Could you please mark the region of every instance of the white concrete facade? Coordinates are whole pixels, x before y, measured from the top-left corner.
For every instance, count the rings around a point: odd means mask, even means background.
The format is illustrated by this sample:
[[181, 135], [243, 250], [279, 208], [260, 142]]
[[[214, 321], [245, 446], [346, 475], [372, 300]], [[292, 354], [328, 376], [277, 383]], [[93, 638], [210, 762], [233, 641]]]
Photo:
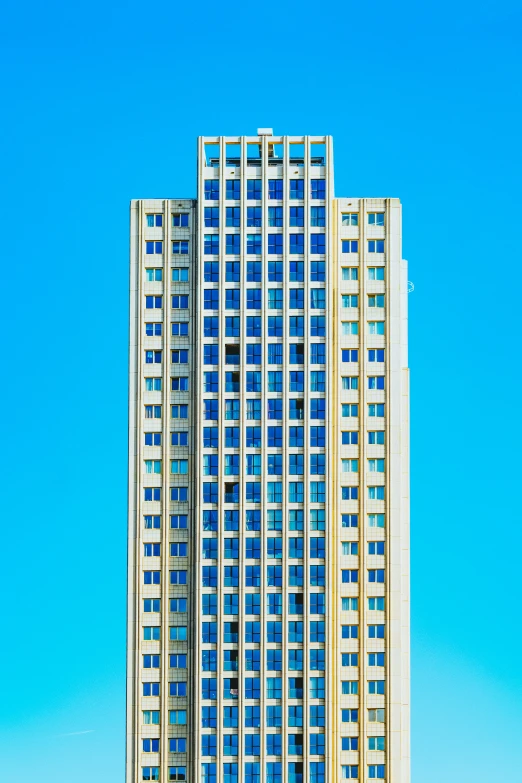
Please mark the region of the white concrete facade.
[[331, 137], [278, 137], [261, 128], [257, 137], [200, 137], [198, 149], [198, 199], [139, 200], [131, 203], [131, 295], [129, 455], [129, 549], [127, 783], [145, 780], [184, 780], [217, 783], [323, 783], [349, 778], [409, 783], [409, 487], [407, 329], [407, 275], [401, 252], [401, 208], [398, 199], [335, 199], [333, 184], [333, 147]]

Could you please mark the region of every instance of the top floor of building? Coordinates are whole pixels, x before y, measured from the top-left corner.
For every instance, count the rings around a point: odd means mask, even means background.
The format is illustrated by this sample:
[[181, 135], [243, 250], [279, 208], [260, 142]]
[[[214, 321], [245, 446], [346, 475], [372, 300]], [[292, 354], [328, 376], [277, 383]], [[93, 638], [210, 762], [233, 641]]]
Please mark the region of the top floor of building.
[[318, 177], [330, 174], [333, 164], [333, 144], [331, 136], [302, 136], [274, 135], [271, 128], [259, 128], [256, 136], [203, 136], [198, 138], [198, 168], [200, 176], [211, 176], [209, 169], [220, 169], [224, 171], [250, 174], [258, 177], [261, 169], [269, 169], [271, 176], [283, 175], [291, 170], [297, 174], [303, 174], [303, 169], [313, 168], [313, 175]]

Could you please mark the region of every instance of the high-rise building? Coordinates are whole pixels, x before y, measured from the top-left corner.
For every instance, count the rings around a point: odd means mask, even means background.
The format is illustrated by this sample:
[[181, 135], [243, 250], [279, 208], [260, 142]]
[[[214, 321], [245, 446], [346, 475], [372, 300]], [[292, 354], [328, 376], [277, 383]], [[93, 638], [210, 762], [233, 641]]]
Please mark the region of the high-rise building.
[[407, 324], [407, 272], [401, 253], [401, 205], [395, 198], [334, 198], [332, 139], [319, 136], [276, 136], [262, 128], [255, 137], [200, 137], [198, 152], [198, 199], [138, 199], [131, 208], [127, 783], [151, 780], [209, 783], [331, 783], [345, 779], [409, 782], [409, 494]]

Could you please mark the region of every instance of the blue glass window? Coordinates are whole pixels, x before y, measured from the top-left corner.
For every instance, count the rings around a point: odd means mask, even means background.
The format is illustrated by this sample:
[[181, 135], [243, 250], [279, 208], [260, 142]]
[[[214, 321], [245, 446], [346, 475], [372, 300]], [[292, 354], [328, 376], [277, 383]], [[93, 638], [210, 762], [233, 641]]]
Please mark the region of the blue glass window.
[[219, 180], [215, 179], [210, 180], [205, 180], [205, 200], [219, 200]]
[[283, 207], [268, 207], [268, 225], [271, 227], [283, 227]]
[[290, 188], [289, 197], [291, 200], [300, 199], [304, 198], [304, 179], [290, 179]]
[[325, 179], [310, 179], [310, 195], [311, 199], [325, 199]]
[[283, 254], [283, 234], [268, 233], [268, 254], [272, 255], [275, 254]]
[[240, 179], [226, 179], [226, 199], [236, 200], [240, 199]]

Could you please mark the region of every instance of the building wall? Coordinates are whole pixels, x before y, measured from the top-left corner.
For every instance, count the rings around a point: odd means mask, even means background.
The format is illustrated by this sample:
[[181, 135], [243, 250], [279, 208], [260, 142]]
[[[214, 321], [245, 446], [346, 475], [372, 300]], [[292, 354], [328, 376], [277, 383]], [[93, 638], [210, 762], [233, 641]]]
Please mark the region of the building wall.
[[[172, 324], [190, 324], [194, 313], [196, 212], [194, 201], [189, 199], [151, 200], [131, 202], [129, 405], [129, 488], [127, 738], [127, 781], [143, 780], [143, 769], [161, 767], [161, 779], [167, 781], [170, 767], [187, 766], [187, 753], [170, 753], [170, 739], [186, 736], [186, 726], [169, 726], [170, 710], [189, 710], [189, 698], [171, 695], [171, 683], [185, 682], [189, 695], [191, 675], [189, 641], [171, 641], [171, 628], [186, 627], [188, 636], [191, 626], [187, 612], [171, 611], [171, 599], [184, 599], [190, 604], [188, 595], [192, 556], [190, 538], [193, 486], [194, 406], [190, 391], [194, 385], [194, 332], [188, 328], [188, 336], [173, 334]], [[159, 751], [142, 753], [142, 739], [160, 739]], [[187, 668], [172, 669], [170, 655], [186, 655]], [[186, 433], [188, 446], [180, 445], [172, 443], [172, 433]], [[161, 640], [145, 640], [145, 628], [158, 628]], [[159, 685], [158, 695], [143, 695], [145, 683]], [[161, 445], [146, 445], [145, 434], [161, 436]], [[171, 546], [187, 546], [183, 556], [170, 556]], [[161, 472], [147, 472], [149, 461], [161, 461]], [[179, 215], [188, 215], [188, 227], [175, 226]], [[160, 599], [160, 612], [155, 605], [145, 607], [144, 601]], [[145, 723], [145, 711], [151, 711], [150, 720], [156, 721], [155, 713], [159, 713], [159, 722]], [[153, 325], [161, 325], [161, 335], [148, 335]], [[148, 215], [157, 223], [161, 215], [161, 226], [148, 227]], [[145, 549], [153, 544], [160, 545], [160, 552]], [[145, 663], [144, 656], [160, 656]], [[150, 500], [150, 492], [160, 495]], [[154, 388], [161, 381], [161, 389]]]
[[[362, 780], [384, 775], [393, 783], [409, 782], [409, 625], [407, 283], [405, 262], [401, 261], [401, 209], [397, 199], [334, 199], [331, 137], [200, 137], [198, 149], [198, 200], [142, 201], [131, 206], [131, 332], [130, 393], [128, 783], [158, 774], [161, 780], [191, 778], [209, 783], [259, 780], [320, 783], [355, 775]], [[170, 321], [189, 320], [189, 336], [172, 337], [168, 315], [161, 337], [145, 337], [143, 324], [151, 320], [143, 298], [158, 291], [170, 305], [170, 296], [189, 292], [189, 308], [170, 312]], [[189, 282], [176, 284], [166, 272], [161, 283], [147, 281], [146, 241], [163, 240], [163, 252], [177, 238], [189, 239], [189, 254], [171, 255], [173, 267], [189, 266]], [[151, 424], [163, 431], [163, 447], [144, 447], [143, 432], [152, 430], [142, 408], [161, 396], [164, 416]], [[155, 558], [143, 557], [145, 542], [161, 540], [161, 586], [143, 586], [143, 572]], [[170, 447], [170, 431], [181, 429], [170, 416], [172, 403], [188, 404], [189, 446]], [[163, 363], [152, 368], [163, 377], [163, 392], [144, 392], [143, 378], [152, 376], [143, 351], [163, 347]], [[162, 475], [143, 474], [143, 461], [162, 452]], [[188, 597], [188, 614], [166, 614], [168, 599]], [[189, 377], [190, 391], [172, 393], [169, 378], [175, 373]], [[142, 669], [143, 654], [162, 651], [160, 671]], [[143, 598], [161, 596], [161, 614], [142, 614]], [[143, 642], [143, 627], [153, 624], [161, 624], [161, 642]], [[161, 530], [144, 530], [143, 514], [161, 512]], [[172, 349], [189, 346], [188, 363], [176, 366], [170, 362]], [[142, 680], [160, 681], [159, 697], [142, 697]], [[145, 487], [162, 484], [162, 503], [143, 500]], [[169, 557], [168, 543], [188, 542], [187, 558]], [[160, 753], [141, 753], [142, 738], [160, 738]], [[171, 212], [189, 212], [189, 227], [173, 229]], [[169, 682], [187, 681], [187, 697], [170, 697]], [[187, 459], [187, 476], [170, 474], [171, 459]], [[160, 709], [160, 725], [142, 724], [144, 709]], [[170, 529], [170, 514], [187, 513], [187, 529]], [[169, 724], [169, 710], [186, 709], [187, 725]], [[187, 485], [187, 501], [170, 501], [171, 486]], [[169, 641], [170, 627], [187, 626], [187, 641]], [[170, 740], [187, 736], [186, 753], [169, 753]], [[169, 585], [171, 570], [187, 571], [187, 585]], [[187, 654], [186, 669], [170, 668], [170, 654]], [[281, 755], [270, 755], [267, 741], [281, 733]], [[302, 755], [294, 755], [289, 735], [302, 734]], [[149, 214], [163, 214], [162, 229], [146, 227]], [[281, 677], [281, 692], [275, 699], [266, 679]], [[384, 652], [384, 666], [371, 666], [369, 656]], [[384, 443], [368, 443], [370, 431], [384, 433]], [[384, 388], [369, 388], [368, 377], [383, 377]], [[385, 737], [384, 750], [368, 747], [374, 737]], [[370, 683], [385, 682], [384, 693], [369, 693]], [[385, 609], [370, 607], [369, 599], [385, 598]], [[295, 615], [295, 595], [302, 595], [303, 611]], [[295, 344], [302, 346], [303, 361], [295, 365]], [[229, 753], [230, 735], [236, 735], [237, 754]], [[208, 736], [215, 735], [216, 751], [209, 752]], [[323, 735], [324, 753], [318, 752], [317, 735]], [[347, 736], [358, 749], [345, 750]], [[272, 235], [281, 234], [280, 252]], [[303, 234], [302, 250], [293, 235]], [[152, 311], [162, 320], [165, 310]]]

